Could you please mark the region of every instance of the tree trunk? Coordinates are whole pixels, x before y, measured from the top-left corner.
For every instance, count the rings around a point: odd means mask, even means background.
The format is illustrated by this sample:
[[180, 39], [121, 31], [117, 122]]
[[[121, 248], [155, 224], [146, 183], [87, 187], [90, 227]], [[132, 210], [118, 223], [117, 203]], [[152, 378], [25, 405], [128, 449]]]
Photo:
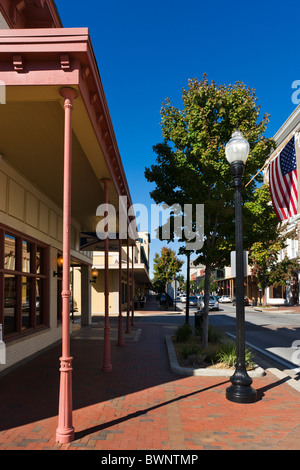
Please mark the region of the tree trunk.
[[210, 288], [211, 266], [209, 265], [210, 266], [206, 266], [205, 273], [204, 294], [204, 300], [203, 321], [203, 327], [202, 342], [202, 346], [203, 348], [207, 348], [208, 342], [208, 331], [209, 321], [208, 317], [209, 313], [209, 304]]

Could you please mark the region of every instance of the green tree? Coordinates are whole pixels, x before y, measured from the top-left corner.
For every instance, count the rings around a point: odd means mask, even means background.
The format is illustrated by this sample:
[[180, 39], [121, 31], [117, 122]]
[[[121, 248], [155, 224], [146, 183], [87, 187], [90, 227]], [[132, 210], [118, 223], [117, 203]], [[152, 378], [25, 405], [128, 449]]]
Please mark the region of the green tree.
[[[212, 293], [217, 290], [218, 285], [214, 277], [211, 277], [210, 279], [209, 292]], [[202, 278], [199, 284], [199, 290], [202, 291], [204, 290], [205, 286], [205, 278]]]
[[185, 284], [185, 280], [184, 275], [181, 274], [176, 276], [179, 288], [182, 289], [183, 289], [183, 288]]
[[[278, 228], [278, 236], [275, 240], [264, 242], [260, 241], [253, 244], [249, 253], [249, 263], [252, 268], [252, 272], [257, 278], [259, 287], [264, 290], [268, 287], [273, 286], [285, 286], [291, 279], [295, 271], [299, 271], [299, 258], [290, 259], [286, 255], [283, 260], [279, 260], [279, 254], [286, 246], [287, 238], [296, 238], [296, 232], [290, 233], [281, 233], [282, 229]], [[265, 305], [266, 303], [266, 296], [265, 298]]]
[[153, 271], [154, 275], [152, 282], [155, 289], [159, 292], [165, 292], [167, 283], [172, 281], [177, 273], [179, 273], [184, 262], [177, 257], [175, 251], [167, 247], [163, 247], [160, 254], [156, 253], [154, 257]]
[[[269, 119], [268, 115], [264, 115], [260, 121], [260, 108], [256, 102], [255, 91], [246, 87], [241, 81], [231, 85], [218, 85], [213, 81], [209, 83], [205, 74], [202, 80], [194, 79], [189, 81], [187, 90], [182, 90], [183, 109], [172, 106], [169, 98], [164, 102], [161, 111], [161, 121], [163, 141], [153, 147], [156, 156], [156, 164], [145, 170], [146, 179], [156, 184], [155, 188], [150, 194], [157, 204], [165, 203], [169, 206], [176, 204], [204, 204], [204, 243], [202, 249], [197, 252], [197, 263], [205, 265], [205, 304], [203, 328], [203, 346], [207, 347], [208, 323], [208, 307], [210, 278], [213, 270], [229, 264], [230, 251], [234, 249], [234, 208], [232, 182], [229, 166], [225, 156], [225, 145], [230, 139], [233, 131], [238, 127], [250, 144], [250, 155], [245, 170], [245, 181], [249, 181], [243, 192], [244, 201], [250, 204], [248, 211], [250, 213], [253, 194], [258, 184], [262, 183], [262, 174], [257, 172], [263, 165], [267, 157], [275, 147], [275, 143], [263, 136]], [[245, 241], [253, 239], [253, 232]], [[257, 226], [263, 221], [259, 220]], [[252, 175], [256, 175], [252, 180]]]

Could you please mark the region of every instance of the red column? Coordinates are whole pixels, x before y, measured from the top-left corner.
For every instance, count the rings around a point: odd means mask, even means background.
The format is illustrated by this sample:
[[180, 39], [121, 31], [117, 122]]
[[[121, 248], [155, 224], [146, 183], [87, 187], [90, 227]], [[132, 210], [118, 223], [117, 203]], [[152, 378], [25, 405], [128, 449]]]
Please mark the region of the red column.
[[110, 180], [106, 178], [102, 180], [104, 184], [105, 201], [106, 209], [105, 217], [107, 218], [107, 222], [105, 226], [105, 281], [105, 315], [104, 338], [104, 346], [103, 365], [102, 369], [104, 372], [108, 372], [112, 371], [112, 367], [110, 357], [110, 338], [109, 315], [109, 245], [108, 222], [108, 205], [109, 201], [108, 196], [108, 188]]
[[132, 289], [132, 310], [131, 325], [134, 326], [134, 247], [132, 244]]
[[123, 328], [122, 307], [122, 240], [123, 239], [119, 238], [119, 308], [118, 329], [118, 343], [119, 347], [124, 345], [123, 336]]
[[59, 443], [70, 443], [74, 438], [74, 428], [72, 424], [72, 357], [70, 357], [70, 259], [70, 239], [71, 217], [71, 178], [72, 156], [72, 119], [73, 101], [77, 96], [77, 92], [71, 88], [63, 88], [60, 92], [64, 99], [65, 115], [64, 159], [64, 177], [63, 200], [63, 276], [62, 299], [62, 356], [60, 359], [60, 385], [59, 406], [58, 427], [56, 431], [56, 438]]
[[126, 331], [125, 331], [127, 334], [130, 333], [130, 293], [129, 274], [129, 240], [127, 235], [127, 310], [126, 327]]

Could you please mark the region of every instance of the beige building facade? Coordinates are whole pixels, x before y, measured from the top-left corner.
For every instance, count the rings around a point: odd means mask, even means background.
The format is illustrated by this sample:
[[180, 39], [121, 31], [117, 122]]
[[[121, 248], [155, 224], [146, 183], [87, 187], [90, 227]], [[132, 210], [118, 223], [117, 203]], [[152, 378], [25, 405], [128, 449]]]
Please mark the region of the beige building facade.
[[[139, 237], [134, 247], [122, 246], [122, 263], [121, 267], [122, 275], [122, 285], [121, 289], [122, 303], [122, 310], [127, 311], [127, 297], [129, 291], [129, 306], [132, 310], [132, 300], [137, 297], [142, 293], [148, 292], [151, 284], [149, 276], [150, 235], [146, 232], [139, 232]], [[104, 271], [105, 267], [103, 251], [93, 252], [93, 269], [98, 270], [98, 276], [92, 286], [92, 315], [103, 315], [105, 306], [104, 291]], [[120, 267], [119, 252], [115, 251], [109, 251], [109, 313], [114, 315], [119, 314], [119, 271]]]

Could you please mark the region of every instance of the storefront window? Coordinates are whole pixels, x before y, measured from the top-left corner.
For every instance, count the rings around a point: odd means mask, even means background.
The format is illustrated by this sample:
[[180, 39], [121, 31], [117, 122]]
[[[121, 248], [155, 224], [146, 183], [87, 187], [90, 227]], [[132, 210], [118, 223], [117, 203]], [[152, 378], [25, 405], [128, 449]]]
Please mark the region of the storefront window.
[[31, 318], [30, 314], [32, 311], [32, 279], [26, 277], [22, 277], [22, 330], [24, 330], [32, 326], [31, 323]]
[[30, 240], [28, 240], [12, 233], [6, 233], [0, 226], [0, 242], [4, 248], [3, 253], [4, 259], [1, 260], [0, 267], [0, 286], [3, 286], [3, 303], [0, 307], [0, 322], [3, 326], [4, 338], [34, 331], [38, 327], [47, 324], [48, 318], [46, 304], [48, 284], [48, 278], [45, 272], [47, 268], [46, 258], [47, 254], [47, 247]]
[[37, 246], [36, 251], [36, 273], [39, 274], [45, 274], [44, 269], [44, 248], [40, 246]]
[[4, 278], [4, 336], [13, 333], [17, 331], [16, 304], [17, 306], [17, 288], [16, 277], [12, 275], [5, 275]]
[[22, 246], [22, 271], [27, 273], [31, 272], [31, 256], [32, 244], [26, 241], [23, 241]]
[[6, 233], [5, 235], [4, 248], [4, 268], [8, 270], [15, 270], [15, 266], [16, 248], [16, 238]]
[[38, 326], [42, 323], [43, 313], [44, 289], [43, 286], [45, 282], [43, 279], [37, 279], [36, 282], [35, 296], [36, 316], [36, 325]]
[[270, 297], [273, 298], [285, 298], [285, 287], [283, 286], [274, 286], [270, 288]]

